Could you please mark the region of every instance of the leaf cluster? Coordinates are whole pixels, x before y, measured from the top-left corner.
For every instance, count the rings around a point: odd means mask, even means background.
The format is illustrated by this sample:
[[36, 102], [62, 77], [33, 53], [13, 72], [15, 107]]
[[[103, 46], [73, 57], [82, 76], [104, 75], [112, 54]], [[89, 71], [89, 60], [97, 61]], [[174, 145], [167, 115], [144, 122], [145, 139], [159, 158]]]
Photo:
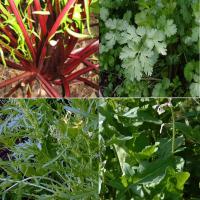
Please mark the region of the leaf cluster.
[[[199, 21], [199, 1], [186, 1], [179, 0], [175, 1], [155, 0], [145, 1], [147, 0], [136, 1], [118, 1], [115, 3], [107, 1], [100, 1], [101, 10], [100, 13], [101, 48], [100, 46], [101, 56], [100, 60], [102, 68], [101, 76], [102, 80], [101, 84], [103, 85], [102, 89], [105, 96], [134, 96], [199, 96], [199, 91], [193, 88], [194, 84], [199, 87], [199, 80], [188, 80], [184, 74], [184, 70], [189, 62], [196, 62], [197, 70], [200, 71], [199, 56], [200, 42]], [[161, 90], [162, 84], [166, 86]]]
[[[100, 107], [100, 115], [101, 157], [101, 188], [100, 195], [101, 199], [130, 199], [134, 197], [134, 199], [172, 199], [176, 200], [187, 199], [199, 199], [199, 188], [200, 176], [198, 171], [199, 167], [194, 161], [200, 155], [200, 142], [199, 133], [200, 129], [199, 122], [200, 116], [198, 100], [187, 99], [183, 100], [179, 99], [149, 99], [112, 99], [102, 100]], [[173, 132], [175, 132], [175, 137], [173, 138]]]
[[67, 101], [63, 100], [39, 99], [37, 100], [7, 100], [1, 108], [0, 115], [1, 118], [0, 125], [0, 193], [1, 199], [80, 199], [93, 199], [97, 198], [98, 180], [98, 120], [96, 112], [97, 106], [94, 100], [90, 100], [75, 101], [73, 100]]

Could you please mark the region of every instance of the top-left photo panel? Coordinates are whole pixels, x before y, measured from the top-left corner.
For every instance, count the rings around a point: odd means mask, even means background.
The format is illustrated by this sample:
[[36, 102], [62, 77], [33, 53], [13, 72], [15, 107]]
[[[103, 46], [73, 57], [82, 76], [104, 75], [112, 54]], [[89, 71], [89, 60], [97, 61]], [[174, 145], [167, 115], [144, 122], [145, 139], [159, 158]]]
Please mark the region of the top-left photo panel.
[[50, 97], [54, 98], [71, 97], [98, 97], [99, 85], [99, 0], [1, 0], [0, 3], [0, 98], [41, 98]]

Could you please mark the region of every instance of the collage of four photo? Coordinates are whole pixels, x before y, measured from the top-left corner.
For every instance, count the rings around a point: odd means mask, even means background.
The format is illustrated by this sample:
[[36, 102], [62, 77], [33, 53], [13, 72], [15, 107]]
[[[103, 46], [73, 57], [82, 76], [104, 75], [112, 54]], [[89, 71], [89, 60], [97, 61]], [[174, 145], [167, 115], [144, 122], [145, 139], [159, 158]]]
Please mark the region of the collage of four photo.
[[200, 200], [200, 0], [34, 0], [0, 0], [0, 199], [5, 200]]

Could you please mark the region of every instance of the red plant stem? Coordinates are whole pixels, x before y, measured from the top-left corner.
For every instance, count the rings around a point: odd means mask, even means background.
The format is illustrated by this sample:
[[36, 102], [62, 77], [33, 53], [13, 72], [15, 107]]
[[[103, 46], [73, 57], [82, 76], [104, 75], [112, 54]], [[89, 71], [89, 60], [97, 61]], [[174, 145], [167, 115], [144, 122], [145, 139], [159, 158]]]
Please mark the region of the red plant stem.
[[65, 93], [65, 97], [70, 97], [70, 91], [69, 82], [66, 80], [65, 79], [63, 76], [62, 81], [64, 87]]
[[99, 39], [95, 40], [92, 42], [87, 46], [80, 51], [79, 55], [89, 54], [87, 53], [90, 52], [91, 49], [92, 51], [96, 50], [96, 53], [99, 49], [99, 40], [97, 40]]
[[[36, 71], [35, 67], [30, 62], [26, 60], [23, 59], [25, 58], [21, 58], [20, 62], [21, 62], [22, 65], [15, 63], [9, 60], [6, 60], [6, 64], [10, 67], [14, 69], [26, 71]], [[1, 57], [0, 60], [1, 61], [2, 61]]]
[[[77, 53], [77, 55], [75, 54], [71, 54], [70, 53], [69, 58], [76, 59], [80, 59], [80, 57]], [[89, 64], [89, 67], [92, 63], [85, 59], [83, 62], [84, 64], [88, 66]], [[96, 65], [96, 69], [98, 72], [99, 65]]]
[[34, 60], [36, 59], [36, 55], [35, 50], [33, 47], [27, 32], [24, 24], [23, 23], [21, 16], [16, 6], [14, 1], [12, 0], [8, 0], [12, 10], [21, 29], [24, 36], [26, 42], [28, 46], [33, 59]]
[[87, 79], [82, 77], [78, 77], [77, 80], [79, 80], [83, 82], [87, 85], [88, 85], [93, 88], [97, 90], [99, 90], [99, 86], [91, 81], [90, 81]]
[[38, 74], [37, 75], [36, 77], [38, 80], [42, 85], [42, 86], [46, 92], [48, 96], [49, 95], [51, 97], [56, 98], [60, 98], [60, 96], [57, 92], [48, 81], [45, 80], [42, 75]]
[[69, 42], [67, 46], [65, 52], [66, 50], [65, 55], [65, 59], [67, 59], [71, 53], [73, 49], [74, 49], [76, 44], [77, 44], [78, 39], [73, 37], [69, 39]]
[[29, 71], [36, 72], [37, 71], [36, 66], [31, 63], [29, 62], [31, 61], [22, 60], [20, 61], [23, 66], [24, 66], [25, 70], [25, 71]]
[[66, 5], [57, 18], [56, 21], [53, 26], [48, 35], [48, 39], [47, 37], [48, 41], [55, 33], [60, 25], [60, 24], [62, 20], [65, 16], [66, 14], [74, 4], [76, 1], [77, 0], [68, 0], [67, 4]]
[[1, 82], [0, 85], [0, 89], [1, 89], [11, 84], [20, 80], [34, 75], [34, 73], [32, 72], [25, 72], [15, 77]]
[[[82, 77], [78, 77], [77, 80], [78, 80], [85, 83], [87, 85], [88, 85], [93, 88], [97, 90], [99, 90], [99, 86], [91, 81], [87, 79]], [[55, 79], [54, 84], [59, 85], [63, 84], [62, 83], [62, 80], [58, 79], [60, 80], [56, 80]]]
[[53, 13], [53, 7], [51, 1], [52, 0], [47, 0], [47, 6], [50, 13]]
[[19, 82], [21, 83], [19, 83], [7, 93], [4, 97], [6, 98], [11, 96], [14, 92], [18, 90], [21, 86], [22, 81]]
[[[17, 64], [9, 60], [5, 60], [7, 65], [11, 68], [23, 71], [25, 70], [24, 66]], [[2, 61], [1, 57], [0, 60], [1, 61]]]
[[76, 79], [82, 75], [89, 72], [90, 71], [96, 68], [96, 66], [95, 65], [91, 66], [93, 65], [90, 66], [85, 68], [77, 71], [75, 73], [71, 74], [64, 79], [69, 82], [75, 79]]
[[94, 68], [97, 72], [99, 68], [99, 64], [94, 64], [85, 59], [83, 62], [85, 65], [93, 67], [93, 70]]
[[62, 80], [61, 79], [57, 79], [52, 82], [56, 85], [62, 85]]
[[74, 54], [70, 54], [69, 57], [69, 58], [76, 59], [80, 59], [80, 56]]
[[[48, 35], [47, 34], [46, 21], [45, 19], [46, 17], [40, 15], [38, 16], [41, 29], [43, 37], [44, 36]], [[41, 11], [42, 9], [41, 10], [41, 5], [39, 0], [34, 0], [34, 4], [35, 4], [36, 11]]]
[[[32, 19], [32, 15], [31, 14], [32, 12], [30, 4], [27, 9], [27, 11], [29, 19]], [[35, 42], [35, 36], [33, 33], [31, 36], [31, 42], [35, 45], [36, 45]], [[32, 31], [33, 29], [33, 24], [31, 20], [27, 21], [29, 22], [29, 26]]]
[[80, 57], [79, 59], [71, 60], [68, 62], [64, 64], [64, 68], [61, 73], [64, 75], [66, 75], [70, 73], [82, 62], [83, 62], [83, 60], [93, 54], [99, 50], [99, 41], [94, 41], [85, 48], [79, 52]]
[[56, 11], [57, 17], [60, 13], [60, 7], [59, 0], [55, 0], [55, 3]]
[[[22, 80], [13, 88], [4, 96], [5, 98], [9, 97], [16, 91], [21, 87], [22, 81]], [[26, 79], [25, 81], [24, 79], [25, 84], [29, 83], [28, 82], [33, 80], [34, 78], [33, 77], [35, 76], [31, 76], [31, 77]]]
[[55, 56], [56, 52], [56, 48], [52, 47], [51, 46], [48, 50], [48, 52], [49, 58], [47, 58], [43, 67], [40, 72], [42, 74], [48, 75], [47, 74], [47, 72], [49, 72], [51, 71], [49, 70], [54, 68], [54, 64], [55, 60], [54, 58], [57, 56]]
[[47, 45], [50, 38], [54, 35], [61, 23], [66, 14], [74, 4], [77, 1], [75, 0], [68, 0], [68, 1], [66, 5], [57, 18], [56, 21], [51, 29], [43, 46], [40, 57], [39, 66], [40, 71], [43, 66], [43, 64], [45, 57], [47, 49]]
[[[80, 56], [76, 55], [72, 55], [72, 53], [69, 57], [69, 58], [74, 59], [80, 59]], [[84, 62], [81, 62], [88, 66], [89, 64], [90, 66], [90, 62], [86, 59], [82, 61]], [[96, 71], [100, 71], [98, 70], [99, 66], [100, 65], [96, 65], [96, 69], [95, 67]]]

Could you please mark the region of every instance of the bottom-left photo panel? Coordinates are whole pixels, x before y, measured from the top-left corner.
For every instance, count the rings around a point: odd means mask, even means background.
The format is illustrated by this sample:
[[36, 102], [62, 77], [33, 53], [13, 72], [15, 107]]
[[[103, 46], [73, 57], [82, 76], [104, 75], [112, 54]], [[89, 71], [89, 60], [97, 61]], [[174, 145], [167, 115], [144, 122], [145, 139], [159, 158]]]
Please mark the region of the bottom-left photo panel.
[[98, 132], [98, 115], [97, 110], [98, 100], [92, 99], [17, 99], [0, 99], [0, 199], [4, 200], [11, 199], [19, 199], [30, 200], [35, 199], [50, 200], [81, 199], [98, 199], [98, 179], [99, 157]]

